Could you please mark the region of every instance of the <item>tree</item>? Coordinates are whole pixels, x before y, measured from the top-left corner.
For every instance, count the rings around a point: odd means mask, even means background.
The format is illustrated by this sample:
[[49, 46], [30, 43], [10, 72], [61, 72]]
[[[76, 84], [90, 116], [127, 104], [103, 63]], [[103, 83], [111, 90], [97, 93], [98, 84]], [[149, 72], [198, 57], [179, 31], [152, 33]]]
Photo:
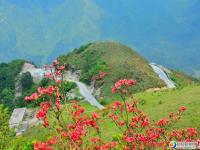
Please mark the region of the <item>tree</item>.
[[21, 76], [20, 83], [21, 81], [22, 90], [25, 91], [29, 90], [32, 86], [33, 84], [33, 78], [30, 73], [31, 72], [25, 72], [27, 73], [23, 73]]
[[1, 98], [4, 105], [12, 109], [13, 108], [13, 104], [14, 94], [13, 90], [9, 88], [7, 88], [3, 89], [3, 90], [0, 94], [0, 98]]

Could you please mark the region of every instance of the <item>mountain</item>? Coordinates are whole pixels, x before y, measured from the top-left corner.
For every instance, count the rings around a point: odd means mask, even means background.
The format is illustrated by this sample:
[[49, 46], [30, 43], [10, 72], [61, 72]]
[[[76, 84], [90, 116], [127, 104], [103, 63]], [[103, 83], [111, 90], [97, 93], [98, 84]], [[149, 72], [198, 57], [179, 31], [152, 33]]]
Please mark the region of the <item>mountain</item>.
[[200, 53], [199, 49], [200, 45], [200, 32], [198, 28], [200, 24], [200, 0], [154, 0], [150, 1], [142, 0], [118, 0], [120, 1], [111, 0], [107, 1], [103, 0], [82, 0], [77, 1], [63, 0], [48, 0], [44, 1], [38, 0], [0, 0], [0, 62], [9, 61], [13, 59], [19, 58], [33, 61], [38, 64], [49, 63], [54, 58], [79, 45], [92, 41], [111, 40], [115, 40], [135, 48], [137, 52], [149, 60], [168, 67], [185, 72], [196, 77], [200, 77], [200, 60], [198, 57]]
[[[134, 78], [137, 82], [136, 86], [131, 90], [135, 92], [140, 92], [148, 90], [152, 90], [162, 88], [167, 86], [158, 76], [153, 70], [149, 64], [149, 62], [135, 51], [127, 46], [121, 44], [116, 42], [106, 41], [108, 42], [94, 42], [87, 44], [75, 49], [66, 55], [62, 55], [58, 57], [59, 62], [68, 64], [68, 69], [73, 72], [72, 77], [78, 75], [81, 81], [90, 86], [93, 91], [94, 96], [104, 98], [100, 101], [105, 104], [103, 101], [113, 96], [110, 89], [115, 82], [120, 79], [129, 78]], [[39, 78], [34, 76], [34, 74], [38, 74], [42, 69], [36, 67], [29, 62], [24, 60], [14, 60], [8, 63], [0, 63], [0, 102], [12, 109], [16, 107], [22, 107], [26, 105], [24, 102], [24, 97], [30, 94], [39, 86], [48, 84], [50, 82], [47, 80], [35, 82]], [[180, 72], [172, 70], [169, 70], [163, 66], [163, 70], [168, 73], [168, 75], [175, 84], [177, 88], [181, 88], [195, 83], [199, 83], [199, 81], [192, 78]]]
[[[119, 43], [113, 42], [96, 42], [81, 46], [79, 49], [74, 49], [70, 54], [64, 55], [58, 57], [59, 62], [63, 63], [68, 64], [68, 68], [75, 71], [79, 70], [81, 71], [80, 76], [80, 81], [81, 81], [89, 85], [92, 84], [94, 87], [101, 88], [101, 93], [100, 97], [111, 96], [111, 92], [110, 89], [115, 82], [120, 79], [131, 78], [136, 79], [137, 83], [133, 91], [138, 92], [144, 91], [148, 89], [155, 88], [161, 88], [166, 86], [164, 82], [155, 73], [149, 64], [149, 62], [141, 56], [134, 50], [126, 46]], [[195, 81], [191, 78], [183, 74], [178, 72], [173, 71], [169, 74], [172, 79], [177, 85], [177, 87], [186, 86], [194, 83]], [[98, 79], [101, 77], [101, 73], [104, 76], [103, 81]]]

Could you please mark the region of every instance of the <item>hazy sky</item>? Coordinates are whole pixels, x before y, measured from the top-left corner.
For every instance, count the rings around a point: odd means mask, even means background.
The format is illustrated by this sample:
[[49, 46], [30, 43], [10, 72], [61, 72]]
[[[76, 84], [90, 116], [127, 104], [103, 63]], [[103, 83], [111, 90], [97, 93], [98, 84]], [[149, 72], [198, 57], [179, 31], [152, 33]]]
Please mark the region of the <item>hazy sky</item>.
[[[200, 62], [192, 53], [200, 54], [200, 32], [199, 28], [200, 24], [200, 0], [111, 0], [26, 0], [0, 0], [0, 61], [9, 61], [18, 58], [22, 58], [31, 60], [41, 64], [51, 60], [60, 54], [64, 53], [73, 48], [78, 47], [84, 43], [101, 40], [113, 40], [121, 42], [135, 48], [140, 53], [151, 61], [158, 62], [165, 65], [183, 70], [192, 71], [200, 69], [196, 64]], [[193, 66], [192, 69], [185, 65], [185, 62]], [[191, 58], [194, 62], [190, 62]]]

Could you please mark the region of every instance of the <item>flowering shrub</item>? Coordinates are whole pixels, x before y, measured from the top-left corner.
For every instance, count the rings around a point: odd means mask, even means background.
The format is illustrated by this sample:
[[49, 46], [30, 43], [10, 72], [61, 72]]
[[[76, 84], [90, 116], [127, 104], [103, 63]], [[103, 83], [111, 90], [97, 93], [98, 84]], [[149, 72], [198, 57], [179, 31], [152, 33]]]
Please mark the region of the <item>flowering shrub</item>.
[[[75, 100], [71, 102], [67, 102], [66, 92], [63, 88], [61, 84], [65, 77], [64, 76], [65, 66], [60, 66], [58, 62], [54, 60], [53, 66], [50, 66], [50, 73], [44, 75], [55, 82], [55, 86], [49, 86], [45, 88], [41, 87], [38, 88], [37, 92], [25, 98], [26, 101], [37, 101], [38, 97], [44, 99], [40, 104], [40, 108], [36, 115], [37, 118], [43, 120], [43, 126], [51, 131], [54, 136], [44, 142], [38, 141], [34, 144], [34, 149], [37, 150], [70, 149], [85, 150], [85, 149], [92, 150], [124, 149], [124, 150], [145, 149], [166, 149], [170, 141], [174, 140], [181, 141], [196, 141], [200, 133], [196, 128], [180, 129], [176, 130], [172, 128], [175, 123], [178, 122], [182, 115], [186, 110], [186, 106], [181, 106], [176, 113], [170, 113], [168, 118], [161, 119], [157, 122], [151, 122], [147, 114], [145, 114], [142, 110], [138, 108], [138, 101], [133, 98], [129, 101], [127, 101], [127, 96], [129, 93], [129, 89], [136, 84], [136, 81], [131, 79], [123, 79], [116, 82], [111, 90], [113, 94], [119, 93], [121, 97], [121, 101], [115, 101], [111, 107], [105, 108], [105, 111], [97, 113], [96, 112], [91, 114], [85, 113], [85, 109], [78, 103]], [[118, 135], [113, 137], [111, 141], [104, 141], [104, 135], [106, 131], [102, 132], [100, 125], [106, 118], [116, 127], [116, 131], [118, 131]], [[107, 74], [103, 73], [102, 78]], [[50, 116], [51, 114], [51, 121], [49, 121]], [[62, 102], [65, 105], [61, 105]]]

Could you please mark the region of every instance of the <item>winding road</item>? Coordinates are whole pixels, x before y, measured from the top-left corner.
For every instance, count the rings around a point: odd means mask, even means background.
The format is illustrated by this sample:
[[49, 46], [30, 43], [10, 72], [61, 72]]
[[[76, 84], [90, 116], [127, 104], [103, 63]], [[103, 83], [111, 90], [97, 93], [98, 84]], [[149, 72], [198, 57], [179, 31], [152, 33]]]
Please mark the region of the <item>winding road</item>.
[[88, 89], [84, 83], [78, 81], [74, 81], [77, 85], [79, 87], [80, 93], [91, 105], [95, 106], [100, 109], [102, 109], [105, 107], [99, 103], [91, 93]]
[[168, 88], [173, 89], [171, 88], [176, 88], [175, 84], [174, 83], [168, 76], [166, 72], [165, 73], [161, 67], [158, 67], [160, 66], [154, 63], [150, 63], [150, 65], [153, 69], [156, 74], [159, 74], [157, 75], [161, 78], [160, 79], [164, 81]]

